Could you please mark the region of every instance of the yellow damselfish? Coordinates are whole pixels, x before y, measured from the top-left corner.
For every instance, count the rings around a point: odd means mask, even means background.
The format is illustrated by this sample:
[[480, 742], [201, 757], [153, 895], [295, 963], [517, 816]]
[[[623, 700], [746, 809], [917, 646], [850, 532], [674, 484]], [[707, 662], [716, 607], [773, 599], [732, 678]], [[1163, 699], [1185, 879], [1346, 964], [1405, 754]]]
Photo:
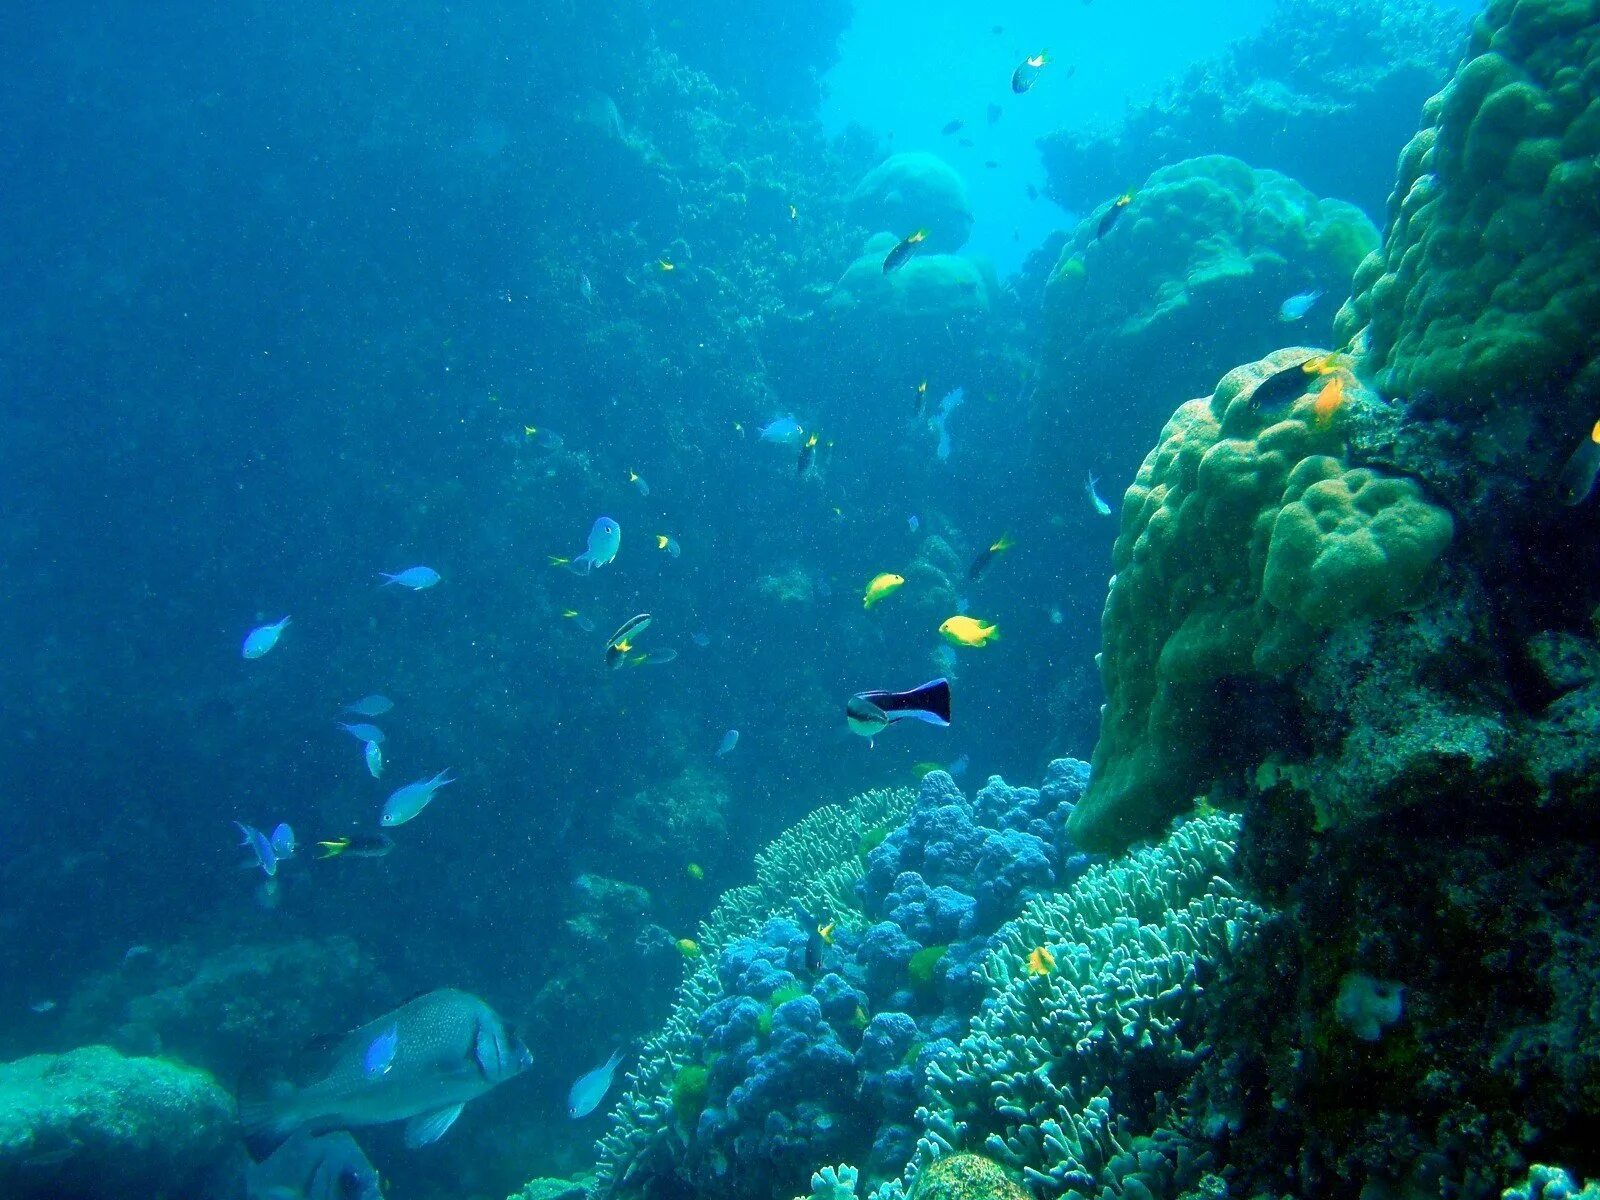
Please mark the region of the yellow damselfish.
[[870, 610], [878, 603], [904, 585], [906, 581], [903, 576], [887, 572], [876, 575], [867, 585], [863, 600], [864, 609]]
[[975, 648], [984, 646], [999, 637], [998, 627], [994, 624], [967, 616], [953, 616], [942, 623], [938, 631], [952, 644]]

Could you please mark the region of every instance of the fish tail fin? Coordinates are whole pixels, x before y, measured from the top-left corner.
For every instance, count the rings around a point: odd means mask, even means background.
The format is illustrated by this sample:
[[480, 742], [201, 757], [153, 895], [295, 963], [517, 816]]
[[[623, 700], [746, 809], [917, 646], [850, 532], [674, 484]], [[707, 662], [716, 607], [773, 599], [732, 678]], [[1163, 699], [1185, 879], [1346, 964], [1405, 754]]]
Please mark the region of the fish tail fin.
[[986, 641], [1000, 640], [1000, 632], [996, 624], [991, 623], [981, 628]]
[[248, 1142], [254, 1147], [276, 1146], [294, 1132], [301, 1123], [290, 1103], [295, 1089], [285, 1081], [277, 1081], [266, 1091], [247, 1098], [241, 1097], [238, 1106], [240, 1126]]
[[1010, 549], [1016, 544], [1010, 532], [1006, 532], [992, 545], [991, 550], [995, 553], [1000, 553]]
[[316, 857], [320, 859], [327, 859], [340, 856], [348, 849], [350, 842], [348, 838], [341, 838], [327, 841], [320, 841], [316, 843], [317, 848]]

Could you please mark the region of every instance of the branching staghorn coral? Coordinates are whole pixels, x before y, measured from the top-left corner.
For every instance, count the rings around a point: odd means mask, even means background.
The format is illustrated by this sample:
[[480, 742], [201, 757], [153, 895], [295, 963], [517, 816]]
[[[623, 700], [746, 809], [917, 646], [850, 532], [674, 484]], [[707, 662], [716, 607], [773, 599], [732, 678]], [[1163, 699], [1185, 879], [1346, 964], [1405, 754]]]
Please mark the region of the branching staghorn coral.
[[[981, 1151], [1019, 1172], [1036, 1195], [1154, 1195], [1193, 1183], [1209, 1164], [1188, 1142], [1164, 1127], [1174, 1099], [1197, 1067], [1205, 980], [1265, 916], [1262, 910], [1236, 892], [1226, 878], [1239, 827], [1236, 816], [1213, 814], [1186, 822], [1161, 843], [1092, 869], [1065, 892], [1035, 901], [1001, 931], [1000, 943], [982, 965], [991, 996], [955, 1055], [929, 1068], [930, 1096], [919, 1114], [926, 1131], [904, 1179], [879, 1188], [874, 1200], [900, 1200], [931, 1161], [958, 1149]], [[1042, 946], [1049, 958], [1033, 957]]]
[[756, 858], [756, 883], [728, 890], [700, 927], [697, 938], [705, 954], [681, 984], [670, 1015], [662, 1030], [642, 1046], [626, 1092], [612, 1113], [612, 1127], [601, 1141], [597, 1195], [613, 1190], [678, 1134], [677, 1105], [685, 1070], [699, 1061], [699, 1036], [695, 1028], [702, 1012], [723, 993], [717, 974], [718, 953], [733, 939], [754, 933], [771, 917], [791, 914], [796, 903], [811, 912], [827, 913], [836, 921], [861, 920], [856, 886], [863, 874], [863, 838], [881, 826], [898, 824], [909, 811], [916, 793], [903, 789], [873, 789], [842, 805], [823, 806], [787, 830]]

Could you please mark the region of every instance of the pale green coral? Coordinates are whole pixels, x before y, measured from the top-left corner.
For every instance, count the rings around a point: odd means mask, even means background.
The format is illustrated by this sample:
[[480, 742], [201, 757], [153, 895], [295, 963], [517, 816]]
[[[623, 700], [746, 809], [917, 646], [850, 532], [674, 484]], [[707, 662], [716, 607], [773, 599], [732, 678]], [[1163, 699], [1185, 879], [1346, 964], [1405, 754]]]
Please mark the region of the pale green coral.
[[[1368, 472], [1345, 474], [1343, 429], [1351, 408], [1378, 404], [1342, 366], [1327, 380], [1308, 381], [1304, 395], [1284, 408], [1254, 404], [1255, 388], [1266, 378], [1309, 357], [1311, 350], [1285, 349], [1227, 373], [1209, 397], [1180, 405], [1126, 493], [1102, 626], [1101, 675], [1108, 696], [1089, 790], [1070, 818], [1070, 833], [1079, 844], [1094, 850], [1116, 849], [1157, 829], [1209, 785], [1213, 721], [1226, 719], [1214, 700], [1219, 682], [1280, 679], [1315, 650], [1319, 631], [1335, 624], [1389, 614], [1415, 598], [1450, 537], [1451, 519], [1410, 484]], [[1336, 379], [1344, 404], [1330, 411], [1319, 406], [1318, 395]]]
[[1273, 606], [1296, 613], [1310, 625], [1325, 628], [1403, 608], [1420, 592], [1431, 568], [1453, 538], [1453, 522], [1448, 512], [1428, 502], [1413, 481], [1385, 476], [1363, 468], [1346, 469], [1340, 460], [1327, 456], [1315, 456], [1302, 460], [1290, 473], [1268, 549], [1263, 578], [1263, 594]]
[[1535, 393], [1593, 377], [1600, 361], [1600, 114], [1600, 0], [1493, 0], [1475, 27], [1467, 62], [1424, 110], [1424, 127], [1403, 152], [1385, 245], [1361, 265], [1353, 299], [1339, 315], [1341, 336], [1361, 337], [1381, 390], [1402, 397], [1426, 389], [1481, 411], [1493, 407], [1506, 392]]
[[[1228, 879], [1238, 835], [1238, 818], [1214, 813], [1179, 826], [1165, 842], [1092, 869], [1065, 891], [1033, 902], [1003, 929], [981, 969], [989, 995], [957, 1053], [929, 1067], [930, 1093], [921, 1114], [927, 1129], [905, 1178], [880, 1189], [878, 1200], [920, 1194], [921, 1177], [956, 1149], [979, 1150], [1018, 1172], [1035, 1194], [1081, 1196], [1162, 1194], [1197, 1182], [1208, 1164], [1185, 1140], [1157, 1126], [1173, 1113], [1178, 1086], [1194, 1071], [1202, 1049], [1205, 994], [1201, 981], [1232, 956], [1264, 918], [1264, 911], [1240, 895]], [[1030, 967], [1029, 955], [1042, 945], [1056, 964], [1044, 975]]]

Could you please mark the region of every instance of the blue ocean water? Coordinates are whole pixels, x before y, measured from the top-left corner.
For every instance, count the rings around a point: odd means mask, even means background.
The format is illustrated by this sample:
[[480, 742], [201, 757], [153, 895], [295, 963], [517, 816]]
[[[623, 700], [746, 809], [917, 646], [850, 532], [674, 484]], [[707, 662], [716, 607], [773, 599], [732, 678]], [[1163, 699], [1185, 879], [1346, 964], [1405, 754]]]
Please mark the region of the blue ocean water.
[[[1121, 497], [1165, 419], [1112, 388], [1040, 418], [1041, 385], [1062, 335], [1044, 292], [1070, 233], [1157, 168], [1257, 139], [1271, 166], [1386, 221], [1381, 187], [1322, 190], [1321, 179], [1390, 179], [1406, 133], [1455, 63], [1473, 5], [1428, 6], [1425, 15], [1452, 50], [1374, 17], [1407, 5], [1295, 1], [909, 5], [905, 0], [829, 0], [809, 7], [22, 3], [0, 48], [0, 1060], [103, 1044], [209, 1071], [229, 1095], [248, 1095], [314, 1038], [367, 1027], [411, 996], [456, 987], [486, 1001], [526, 1044], [531, 1064], [466, 1110], [436, 1146], [407, 1148], [396, 1126], [356, 1127], [393, 1198], [506, 1195], [536, 1176], [578, 1176], [593, 1164], [606, 1108], [575, 1122], [566, 1109], [573, 1082], [665, 1021], [693, 939], [720, 893], [751, 881], [755, 853], [808, 812], [880, 788], [965, 766], [968, 791], [994, 775], [1037, 785], [1054, 759], [1090, 759], [1104, 701], [1096, 659]], [[934, 250], [964, 257], [903, 309], [846, 274], [887, 289], [861, 179], [893, 153], [940, 158], [963, 181], [971, 237]], [[1201, 76], [1304, 96], [1315, 75], [1350, 110], [1335, 164], [1326, 143], [1184, 103]], [[1307, 40], [1363, 24], [1357, 66], [1414, 49], [1421, 64], [1390, 92], [1253, 48], [1301, 18]], [[950, 727], [901, 721], [874, 737], [853, 736], [844, 703], [947, 677]], [[296, 838], [271, 874], [234, 822]], [[379, 823], [390, 794], [449, 773], [425, 805]], [[1329, 295], [1303, 327], [1308, 345], [1327, 340], [1344, 297]], [[373, 1078], [405, 1067], [406, 1035], [372, 1060]], [[1192, 342], [1158, 346], [1152, 373], [1190, 361]], [[940, 636], [950, 618], [994, 624], [999, 636]], [[1049, 52], [1031, 90], [1008, 81], [1027, 56]], [[241, 652], [250, 631], [290, 618], [260, 653]], [[598, 518], [620, 526], [620, 543], [596, 553]], [[763, 440], [768, 423], [792, 415], [800, 436]], [[394, 706], [365, 716], [345, 707], [373, 693]], [[931, 421], [948, 396], [947, 457]], [[1300, 286], [1291, 263], [1267, 313]], [[870, 608], [869, 582], [904, 578]]]

